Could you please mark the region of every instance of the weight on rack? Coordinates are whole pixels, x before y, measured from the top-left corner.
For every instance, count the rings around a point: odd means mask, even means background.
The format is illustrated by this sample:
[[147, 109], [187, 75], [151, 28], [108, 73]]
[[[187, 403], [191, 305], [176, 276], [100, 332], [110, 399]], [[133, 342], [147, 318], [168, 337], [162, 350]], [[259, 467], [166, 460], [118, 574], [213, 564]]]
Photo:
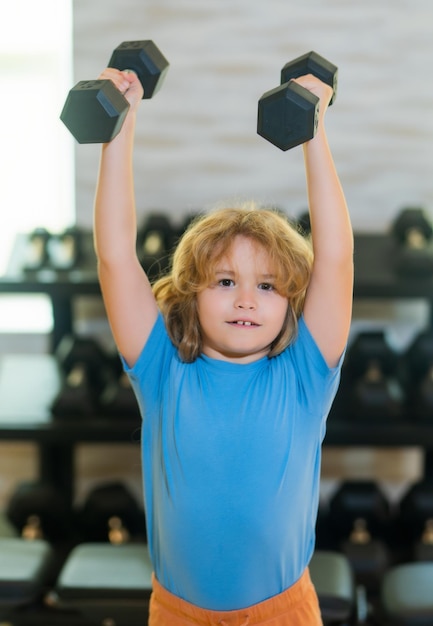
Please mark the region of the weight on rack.
[[433, 421], [433, 332], [428, 330], [418, 333], [403, 355], [403, 359], [407, 400], [407, 409], [413, 417], [422, 420]]
[[37, 227], [27, 236], [26, 247], [24, 253], [23, 271], [27, 272], [38, 271], [47, 265], [48, 261], [48, 255], [47, 244], [51, 235], [48, 230], [42, 227]]
[[77, 267], [82, 257], [82, 241], [83, 233], [77, 226], [70, 227], [59, 233], [51, 234], [47, 242], [47, 251], [50, 267], [58, 271], [69, 271]]
[[88, 416], [97, 414], [99, 410], [99, 398], [107, 383], [109, 374], [108, 357], [98, 342], [91, 338], [66, 335], [61, 339], [56, 351], [56, 357], [63, 376], [63, 383], [51, 406], [51, 410], [54, 416], [58, 418]]
[[392, 233], [397, 243], [397, 247], [394, 260], [395, 268], [398, 273], [404, 275], [417, 276], [421, 277], [433, 274], [433, 227], [431, 221], [426, 212], [423, 208], [411, 207], [403, 209], [396, 218], [392, 226]]
[[336, 100], [338, 68], [315, 52], [311, 51], [286, 64], [281, 71], [281, 85], [263, 94], [258, 103], [257, 133], [282, 150], [285, 151], [312, 139], [315, 135], [317, 130], [319, 98], [296, 82], [291, 80], [307, 74], [312, 74], [327, 84], [333, 87], [333, 94], [330, 105]]
[[296, 221], [296, 225], [299, 232], [305, 237], [311, 236], [311, 223], [310, 214], [308, 210], [306, 210], [299, 215]]
[[110, 370], [113, 372], [100, 396], [100, 404], [101, 414], [108, 417], [128, 419], [139, 418], [140, 414], [139, 407], [129, 379], [123, 368], [120, 360], [117, 354], [111, 359]]
[[357, 582], [369, 591], [376, 591], [385, 572], [390, 562], [390, 555], [388, 547], [383, 538], [387, 536], [387, 532], [391, 521], [391, 515], [389, 502], [374, 481], [344, 481], [329, 500], [329, 522], [339, 539], [339, 547], [349, 560], [353, 568]]
[[400, 520], [404, 537], [404, 543], [410, 545], [410, 553], [407, 555], [410, 560], [421, 561], [433, 561], [433, 484], [426, 480], [422, 480], [412, 485], [405, 493], [400, 502]]
[[51, 485], [41, 482], [22, 482], [17, 487], [10, 498], [5, 512], [7, 517], [23, 538], [30, 540], [45, 539], [51, 542], [61, 542], [72, 535], [72, 513], [63, 495]]
[[384, 330], [359, 332], [348, 349], [345, 363], [343, 367], [342, 383], [346, 388], [350, 409], [350, 415], [356, 419], [369, 420], [394, 420], [402, 417], [404, 409], [404, 394], [402, 385], [399, 379], [398, 357], [387, 341]]
[[37, 228], [28, 234], [26, 239], [24, 253], [23, 270], [26, 272], [32, 272], [44, 270], [65, 271], [69, 271], [78, 267], [82, 257], [82, 243], [83, 233], [77, 226], [70, 227], [59, 233], [52, 233], [42, 227]]
[[[78, 143], [103, 143], [110, 142], [120, 131], [129, 109], [129, 103], [122, 93], [117, 89], [111, 80], [92, 80], [78, 82], [70, 91], [65, 102], [60, 118], [74, 137]], [[139, 79], [143, 87], [144, 93], [143, 98], [152, 98], [160, 88], [165, 78], [169, 66], [168, 62], [153, 41], [148, 40], [123, 42], [114, 51], [107, 66], [118, 69], [133, 71]]]
[[168, 266], [171, 252], [172, 252], [177, 238], [177, 233], [173, 226], [169, 217], [162, 213], [153, 212], [148, 214], [139, 228], [137, 235], [137, 254], [140, 262], [150, 279], [158, 277]]
[[144, 510], [139, 505], [125, 484], [117, 482], [100, 485], [91, 490], [84, 503], [77, 511], [77, 518], [80, 531], [87, 541], [94, 542], [109, 542], [113, 544], [121, 544], [139, 540], [144, 542], [146, 538], [146, 531]]

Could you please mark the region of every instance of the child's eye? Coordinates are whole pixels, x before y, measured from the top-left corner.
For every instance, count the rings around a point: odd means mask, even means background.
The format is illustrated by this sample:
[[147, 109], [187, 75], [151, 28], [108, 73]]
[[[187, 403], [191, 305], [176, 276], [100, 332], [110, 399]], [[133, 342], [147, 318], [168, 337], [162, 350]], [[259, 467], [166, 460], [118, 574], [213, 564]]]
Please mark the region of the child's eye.
[[227, 278], [223, 278], [218, 281], [218, 284], [223, 287], [230, 287], [234, 285], [234, 281], [231, 279]]
[[267, 291], [271, 291], [274, 290], [274, 286], [272, 284], [268, 283], [262, 283], [260, 284], [259, 285], [259, 289]]

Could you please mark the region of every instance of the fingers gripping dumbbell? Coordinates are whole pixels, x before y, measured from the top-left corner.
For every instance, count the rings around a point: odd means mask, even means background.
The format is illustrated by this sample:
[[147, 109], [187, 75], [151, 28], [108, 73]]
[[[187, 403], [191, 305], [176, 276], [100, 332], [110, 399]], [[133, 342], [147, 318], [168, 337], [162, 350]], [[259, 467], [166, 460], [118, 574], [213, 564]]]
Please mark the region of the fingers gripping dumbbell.
[[[92, 80], [78, 82], [70, 91], [65, 102], [60, 118], [75, 138], [78, 143], [106, 143], [112, 140], [120, 131], [129, 108], [129, 103], [123, 95], [115, 86], [111, 80]], [[141, 82], [144, 92], [143, 98], [150, 99], [161, 87], [169, 66], [168, 62], [153, 42], [149, 40], [139, 41], [123, 42], [114, 51], [107, 66], [125, 71], [133, 71]]]
[[258, 112], [257, 133], [284, 151], [301, 144], [313, 138], [317, 130], [319, 98], [293, 80], [291, 80], [307, 74], [312, 74], [333, 88], [333, 94], [330, 104], [334, 102], [336, 96], [338, 68], [324, 58], [312, 51], [295, 59], [284, 66], [281, 72], [281, 85], [263, 94], [258, 103]]

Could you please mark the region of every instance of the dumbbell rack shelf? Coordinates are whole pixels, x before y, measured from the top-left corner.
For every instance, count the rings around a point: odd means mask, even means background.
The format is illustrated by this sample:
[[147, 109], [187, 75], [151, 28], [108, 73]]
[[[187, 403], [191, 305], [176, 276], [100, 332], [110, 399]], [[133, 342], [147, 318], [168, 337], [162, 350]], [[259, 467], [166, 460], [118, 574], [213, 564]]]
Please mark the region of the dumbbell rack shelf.
[[93, 241], [90, 233], [86, 233], [81, 238], [81, 252], [79, 266], [69, 271], [63, 270], [56, 270], [48, 267], [38, 270], [25, 270], [23, 261], [26, 257], [26, 247], [28, 243], [27, 235], [19, 235], [16, 239], [6, 272], [0, 279], [0, 293], [19, 294], [44, 294], [48, 296], [52, 304], [53, 326], [51, 339], [53, 351], [63, 336], [73, 331], [73, 304], [75, 296], [90, 295], [100, 295], [100, 290], [97, 278], [96, 265], [96, 260], [93, 250]]
[[60, 388], [62, 376], [54, 357], [48, 354], [30, 355], [1, 355], [0, 360], [0, 440], [15, 441], [30, 441], [38, 445], [39, 461], [38, 478], [56, 487], [72, 502], [74, 490], [74, 448], [79, 443], [133, 443], [138, 444], [140, 436], [140, 419], [130, 419], [108, 418], [102, 415], [53, 418], [50, 407], [53, 400]]
[[[139, 442], [139, 423], [95, 415], [90, 419], [54, 419], [48, 409], [59, 387], [59, 375], [53, 354], [28, 356], [6, 355], [0, 357], [0, 440], [25, 440], [35, 442], [39, 447], [41, 477], [57, 486], [72, 497], [74, 476], [73, 455], [75, 445], [79, 442]], [[51, 299], [53, 315], [52, 345], [54, 349], [64, 334], [73, 332], [73, 303], [76, 296], [100, 295], [91, 232], [83, 236], [83, 251], [79, 267], [69, 272], [49, 269], [27, 272], [23, 269], [23, 251], [26, 244], [26, 236], [18, 237], [5, 275], [0, 278], [0, 294], [23, 293], [44, 293]], [[433, 326], [433, 277], [416, 278], [399, 274], [394, 265], [399, 245], [387, 234], [355, 234], [355, 276], [354, 297], [360, 299], [421, 299], [429, 303], [430, 323]], [[350, 419], [350, 407], [338, 401], [339, 395], [329, 417], [327, 434], [323, 445], [332, 446], [405, 447], [417, 446], [424, 450], [425, 462], [425, 474], [433, 477], [433, 415], [431, 423], [417, 422], [409, 415], [398, 421], [373, 421], [366, 419], [361, 422]]]

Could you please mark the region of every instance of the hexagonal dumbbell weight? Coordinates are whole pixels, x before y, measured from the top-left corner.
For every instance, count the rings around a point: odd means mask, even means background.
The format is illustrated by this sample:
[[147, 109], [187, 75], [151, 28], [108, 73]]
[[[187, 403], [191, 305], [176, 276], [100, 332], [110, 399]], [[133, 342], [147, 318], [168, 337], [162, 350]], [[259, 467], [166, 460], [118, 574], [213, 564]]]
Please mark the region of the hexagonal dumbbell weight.
[[286, 64], [281, 71], [281, 85], [263, 94], [258, 103], [258, 112], [257, 133], [282, 150], [285, 151], [314, 138], [317, 129], [319, 98], [292, 80], [306, 74], [312, 74], [324, 82], [332, 86], [334, 91], [330, 103], [334, 102], [336, 95], [338, 68], [315, 52], [311, 51]]
[[409, 545], [409, 552], [406, 556], [408, 560], [425, 561], [433, 561], [433, 486], [429, 479], [424, 479], [412, 484], [405, 493], [400, 502], [400, 522], [402, 537], [401, 537], [403, 545]]
[[[401, 362], [395, 350], [389, 343], [384, 330], [378, 329], [360, 331], [347, 350], [347, 354], [342, 373], [342, 384], [341, 388], [344, 395], [345, 410], [349, 419], [374, 422], [395, 421], [403, 418], [406, 398], [402, 379]], [[347, 406], [351, 407], [347, 414]]]
[[64, 495], [57, 489], [47, 483], [34, 481], [25, 481], [18, 484], [7, 505], [6, 512], [6, 517], [24, 539], [28, 540], [45, 539], [51, 542], [61, 542], [73, 535], [73, 526], [72, 513]]
[[329, 518], [335, 534], [338, 539], [339, 549], [345, 554], [352, 566], [357, 584], [363, 586], [369, 591], [376, 590], [389, 564], [390, 558], [390, 551], [385, 539], [389, 537], [392, 518], [390, 504], [379, 485], [371, 480], [348, 480], [341, 483], [331, 498], [329, 504]]
[[140, 541], [145, 541], [146, 535], [145, 515], [144, 511], [126, 485], [120, 482], [108, 482], [104, 484], [98, 485], [91, 490], [82, 506], [77, 510], [77, 525], [84, 538], [91, 542], [108, 541], [113, 544], [127, 543], [131, 540]]
[[57, 418], [67, 419], [71, 418], [84, 417], [97, 414], [100, 410], [99, 397], [107, 382], [110, 371], [110, 363], [104, 350], [97, 340], [89, 337], [71, 335], [64, 335], [57, 348], [56, 355], [59, 367], [63, 375], [63, 383], [59, 391], [53, 400], [51, 407], [52, 414]]
[[431, 424], [433, 420], [433, 333], [429, 328], [418, 333], [403, 354], [404, 385], [406, 390], [407, 402], [407, 408], [410, 412], [411, 418], [417, 419]]
[[402, 209], [392, 224], [392, 234], [397, 244], [394, 257], [394, 265], [396, 270], [399, 274], [417, 277], [430, 276], [433, 272], [433, 227], [431, 219], [426, 210], [421, 207], [407, 207]]
[[[106, 143], [112, 140], [120, 131], [129, 108], [129, 103], [120, 91], [116, 88], [111, 80], [92, 80], [78, 82], [70, 91], [65, 102], [60, 118], [75, 138], [78, 143]], [[168, 62], [153, 42], [149, 40], [124, 42], [115, 49], [108, 64], [108, 67], [132, 71], [137, 75], [144, 89], [143, 98], [149, 99], [159, 90], [167, 72], [169, 66]]]

